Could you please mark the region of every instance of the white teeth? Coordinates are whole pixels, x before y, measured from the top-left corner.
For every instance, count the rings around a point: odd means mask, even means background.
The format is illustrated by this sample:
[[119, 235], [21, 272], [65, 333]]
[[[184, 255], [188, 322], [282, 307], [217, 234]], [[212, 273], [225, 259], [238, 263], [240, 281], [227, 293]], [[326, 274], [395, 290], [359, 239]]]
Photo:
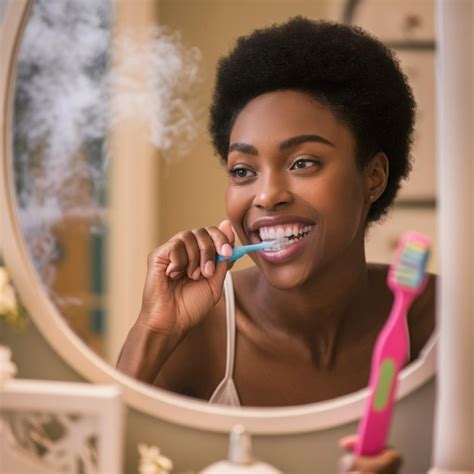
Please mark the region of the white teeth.
[[262, 227], [259, 230], [259, 235], [261, 240], [271, 240], [282, 239], [292, 237], [296, 238], [292, 240], [299, 240], [303, 235], [311, 230], [313, 226], [309, 225], [302, 227], [297, 224], [288, 224], [290, 225], [285, 225]]

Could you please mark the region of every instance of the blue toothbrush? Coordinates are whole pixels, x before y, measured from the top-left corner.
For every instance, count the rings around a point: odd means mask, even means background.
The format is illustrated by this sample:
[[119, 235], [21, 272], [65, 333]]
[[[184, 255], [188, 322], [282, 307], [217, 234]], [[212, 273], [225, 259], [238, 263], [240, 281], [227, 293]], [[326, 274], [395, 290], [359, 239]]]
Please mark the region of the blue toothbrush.
[[278, 239], [274, 240], [268, 241], [263, 241], [260, 243], [234, 247], [233, 249], [232, 256], [226, 257], [219, 255], [217, 257], [217, 263], [224, 261], [234, 262], [243, 256], [250, 252], [260, 250], [266, 249], [274, 247], [282, 247], [283, 241]]

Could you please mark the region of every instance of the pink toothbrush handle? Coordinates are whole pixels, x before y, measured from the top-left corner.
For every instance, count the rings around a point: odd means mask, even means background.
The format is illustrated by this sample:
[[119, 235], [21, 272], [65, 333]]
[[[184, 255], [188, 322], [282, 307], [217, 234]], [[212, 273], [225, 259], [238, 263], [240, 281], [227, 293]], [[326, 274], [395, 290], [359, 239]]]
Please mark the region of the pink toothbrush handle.
[[407, 310], [414, 296], [399, 289], [395, 295], [395, 302], [389, 317], [377, 340], [373, 354], [371, 372], [369, 384], [370, 394], [368, 398], [364, 415], [359, 425], [357, 444], [354, 453], [359, 456], [374, 456], [382, 452], [385, 447], [389, 430], [397, 384], [398, 374], [406, 361], [409, 343], [406, 319]]

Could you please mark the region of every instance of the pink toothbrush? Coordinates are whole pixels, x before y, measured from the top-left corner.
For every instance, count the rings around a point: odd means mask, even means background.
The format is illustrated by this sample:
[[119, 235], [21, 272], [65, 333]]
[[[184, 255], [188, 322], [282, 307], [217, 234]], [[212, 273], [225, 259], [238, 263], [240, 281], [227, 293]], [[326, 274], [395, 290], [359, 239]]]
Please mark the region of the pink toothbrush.
[[368, 398], [364, 415], [360, 422], [358, 432], [358, 438], [354, 453], [359, 456], [373, 456], [378, 454], [384, 449], [389, 430], [399, 371], [403, 368], [407, 358], [409, 343], [407, 321], [406, 317], [409, 308], [416, 296], [423, 291], [427, 281], [425, 273], [429, 252], [430, 240], [424, 235], [414, 232], [408, 232], [401, 239], [396, 250], [394, 260], [388, 272], [387, 283], [394, 294], [394, 302], [389, 317], [377, 339], [373, 353], [369, 384], [370, 394]]

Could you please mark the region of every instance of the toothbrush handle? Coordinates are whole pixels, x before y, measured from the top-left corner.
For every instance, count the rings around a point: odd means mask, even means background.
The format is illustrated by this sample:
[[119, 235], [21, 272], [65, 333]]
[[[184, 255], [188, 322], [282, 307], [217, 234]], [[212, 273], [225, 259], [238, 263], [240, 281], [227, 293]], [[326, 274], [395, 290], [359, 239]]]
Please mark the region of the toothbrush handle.
[[377, 340], [372, 359], [371, 375], [369, 383], [370, 394], [367, 400], [365, 412], [359, 424], [357, 445], [354, 451], [357, 456], [374, 456], [382, 452], [385, 447], [390, 425], [397, 385], [398, 375], [406, 360], [408, 351], [408, 333], [406, 319], [407, 310], [414, 296], [398, 290], [395, 295], [395, 303], [388, 319]]
[[265, 243], [253, 244], [241, 246], [234, 247], [233, 250], [232, 256], [228, 257], [225, 257], [218, 255], [216, 261], [218, 263], [226, 260], [230, 262], [234, 262], [243, 256], [252, 251], [261, 250], [271, 245], [267, 242]]
[[228, 257], [224, 257], [220, 255], [218, 255], [216, 260], [217, 262], [218, 263], [223, 261], [234, 262], [243, 256], [249, 251], [244, 248], [245, 247], [234, 247], [233, 249], [232, 256]]

